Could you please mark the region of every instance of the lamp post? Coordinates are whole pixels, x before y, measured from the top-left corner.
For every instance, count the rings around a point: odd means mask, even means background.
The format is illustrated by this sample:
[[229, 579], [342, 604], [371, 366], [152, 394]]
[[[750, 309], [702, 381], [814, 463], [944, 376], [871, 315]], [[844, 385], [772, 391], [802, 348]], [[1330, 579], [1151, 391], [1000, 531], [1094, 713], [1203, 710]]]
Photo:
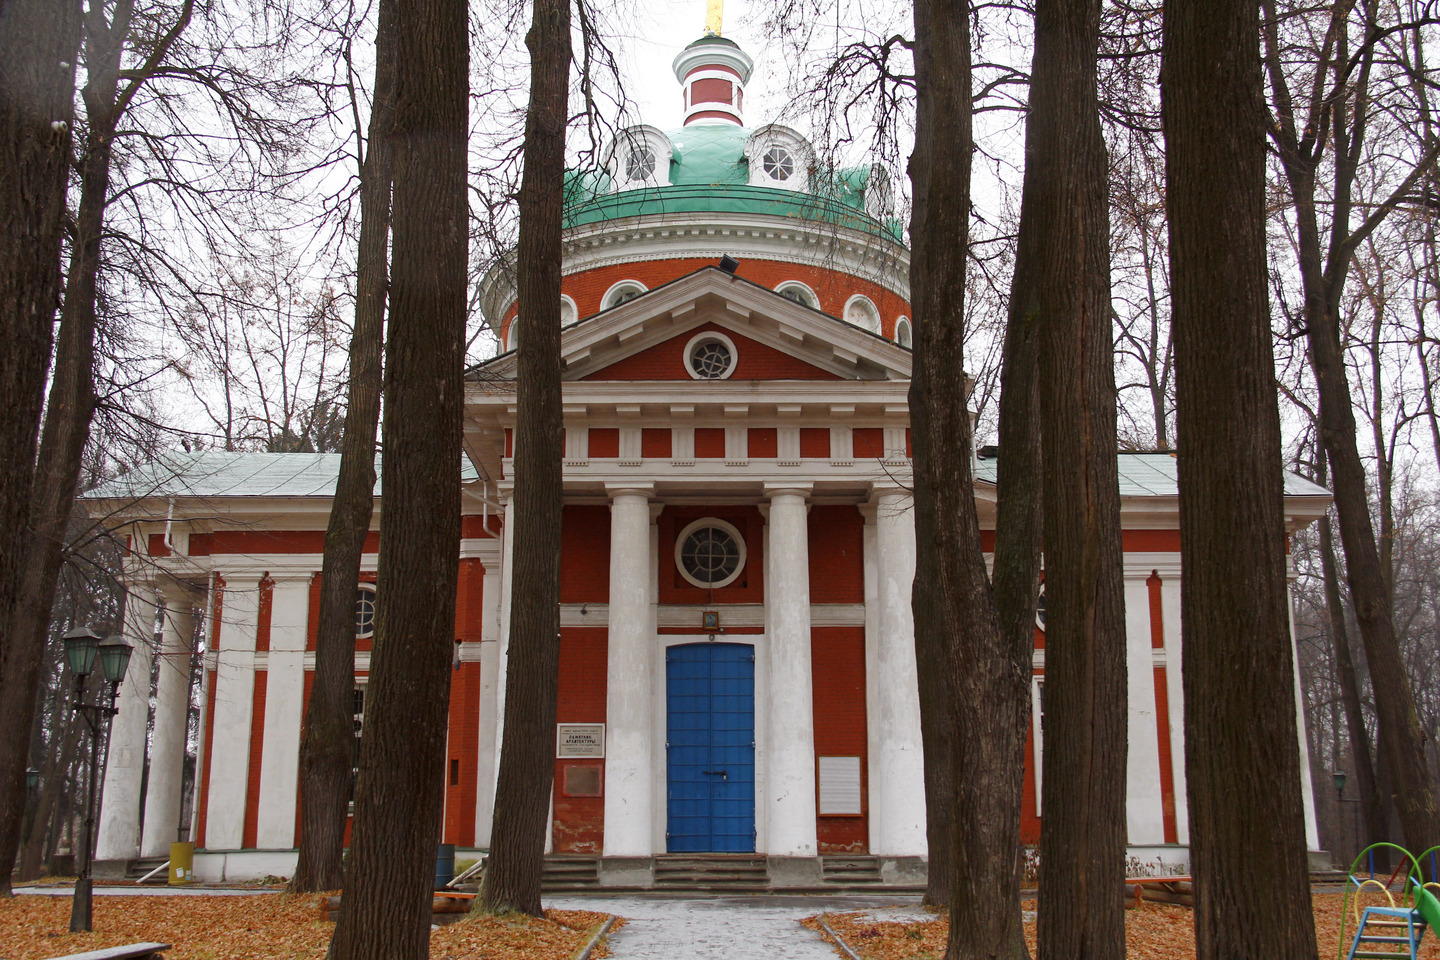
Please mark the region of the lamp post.
[[1344, 834], [1343, 793], [1347, 777], [1345, 773], [1337, 769], [1333, 772], [1332, 777], [1337, 793], [1337, 830], [1339, 834]]
[[[96, 783], [98, 775], [100, 742], [111, 718], [118, 712], [115, 705], [119, 686], [125, 675], [132, 649], [120, 636], [112, 636], [104, 641], [89, 627], [77, 627], [66, 633], [63, 639], [67, 660], [76, 682], [74, 699], [70, 703], [71, 710], [84, 718], [91, 733], [91, 751], [80, 867], [74, 893], [70, 926], [70, 932], [90, 931], [92, 927], [92, 875], [96, 810]], [[86, 703], [84, 699], [85, 681], [94, 668], [98, 657], [104, 681], [109, 683], [108, 698], [102, 689], [97, 703]]]

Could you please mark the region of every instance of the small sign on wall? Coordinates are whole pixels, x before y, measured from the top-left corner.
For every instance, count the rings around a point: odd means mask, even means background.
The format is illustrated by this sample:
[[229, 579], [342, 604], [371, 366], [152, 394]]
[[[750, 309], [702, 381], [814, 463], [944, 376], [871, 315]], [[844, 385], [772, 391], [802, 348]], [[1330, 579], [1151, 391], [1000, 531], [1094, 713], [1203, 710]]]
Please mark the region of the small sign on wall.
[[852, 756], [845, 757], [821, 756], [818, 760], [819, 799], [818, 814], [824, 816], [857, 816], [862, 814], [861, 795], [861, 772], [860, 757]]
[[603, 758], [605, 754], [605, 723], [593, 723], [589, 724], [557, 724], [557, 759], [581, 758]]

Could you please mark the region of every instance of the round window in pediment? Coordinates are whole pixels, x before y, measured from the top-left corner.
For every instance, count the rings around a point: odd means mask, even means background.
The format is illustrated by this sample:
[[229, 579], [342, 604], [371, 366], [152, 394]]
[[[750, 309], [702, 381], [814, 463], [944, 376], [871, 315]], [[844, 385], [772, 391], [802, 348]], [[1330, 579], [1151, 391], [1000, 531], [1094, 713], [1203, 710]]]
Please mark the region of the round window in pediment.
[[684, 579], [694, 586], [712, 589], [726, 586], [734, 582], [744, 568], [746, 553], [744, 541], [737, 528], [713, 517], [693, 522], [681, 531], [676, 544], [676, 561], [678, 570]]
[[687, 344], [685, 352], [685, 364], [687, 373], [694, 379], [716, 380], [729, 378], [733, 374], [737, 358], [734, 343], [722, 333], [708, 332], [697, 335]]
[[762, 169], [767, 177], [773, 180], [782, 182], [790, 179], [794, 174], [796, 165], [793, 155], [782, 146], [775, 145], [768, 148], [762, 156]]
[[654, 150], [648, 145], [641, 145], [632, 148], [627, 157], [625, 168], [626, 177], [632, 181], [643, 181], [651, 178], [655, 172], [657, 160]]

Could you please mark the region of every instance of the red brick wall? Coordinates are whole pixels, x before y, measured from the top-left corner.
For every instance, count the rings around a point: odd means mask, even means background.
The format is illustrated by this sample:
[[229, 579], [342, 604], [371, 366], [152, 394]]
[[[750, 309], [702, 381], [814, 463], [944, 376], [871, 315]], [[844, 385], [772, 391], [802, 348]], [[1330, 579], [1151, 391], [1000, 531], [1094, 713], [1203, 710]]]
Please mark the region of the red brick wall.
[[[659, 540], [659, 602], [686, 604], [729, 603], [763, 603], [763, 521], [756, 506], [683, 506], [667, 505], [657, 521]], [[695, 587], [682, 577], [675, 563], [675, 543], [679, 532], [692, 521], [708, 517], [724, 520], [735, 526], [744, 537], [747, 553], [745, 565], [739, 577], [729, 585], [718, 589], [703, 589]]]
[[[561, 664], [558, 695], [557, 723], [604, 723], [606, 719], [608, 632], [605, 628], [563, 628], [561, 635]], [[564, 769], [567, 764], [580, 763], [594, 765], [596, 761], [556, 760], [554, 764], [554, 813], [553, 844], [556, 852], [599, 855], [603, 848], [604, 797], [567, 797], [564, 793]]]
[[477, 641], [481, 639], [484, 567], [480, 560], [472, 557], [460, 559], [457, 583], [457, 599], [454, 635], [457, 640]]
[[150, 556], [163, 557], [171, 555], [171, 549], [166, 545], [164, 534], [149, 534], [147, 547]]
[[778, 457], [778, 433], [777, 428], [749, 428], [747, 432], [747, 457], [758, 459], [770, 459]]
[[643, 428], [641, 438], [642, 442], [641, 447], [642, 457], [650, 458], [666, 459], [672, 457], [672, 431], [668, 428]]
[[735, 370], [730, 379], [739, 380], [839, 380], [839, 376], [806, 363], [799, 359], [713, 323], [707, 323], [616, 362], [584, 378], [599, 381], [625, 381], [692, 380], [685, 367], [684, 354], [686, 345], [696, 335], [705, 331], [721, 331], [734, 342], [736, 349]]
[[883, 428], [871, 427], [869, 428], [855, 428], [852, 432], [852, 447], [853, 456], [858, 459], [872, 459], [884, 457]]
[[264, 715], [268, 677], [268, 671], [256, 671], [254, 679], [253, 702], [245, 810], [244, 814], [242, 848], [251, 849], [256, 847], [257, 824], [260, 799], [260, 785], [263, 749]]
[[[909, 305], [903, 298], [882, 286], [862, 278], [820, 266], [747, 258], [737, 271], [737, 276], [771, 289], [786, 281], [799, 281], [808, 285], [817, 295], [821, 310], [834, 316], [840, 316], [846, 302], [853, 294], [864, 294], [875, 303], [881, 315], [882, 332], [888, 337], [893, 337], [896, 318], [910, 314]], [[709, 266], [716, 266], [719, 258], [704, 257], [655, 260], [638, 263], [608, 265], [567, 275], [562, 282], [562, 292], [574, 299], [581, 318], [598, 312], [604, 293], [617, 282], [627, 279], [637, 280], [651, 289]], [[503, 328], [508, 329], [508, 321], [516, 309], [512, 303], [506, 310]]]
[[800, 449], [802, 458], [830, 459], [830, 430], [826, 428], [817, 428], [801, 427], [800, 432]]
[[610, 516], [608, 504], [593, 505], [568, 505], [563, 508], [562, 521], [561, 578], [560, 597], [562, 603], [608, 602], [610, 533]]
[[478, 719], [481, 664], [468, 661], [452, 672], [451, 679], [447, 749], [444, 837], [443, 842], [465, 847], [474, 846], [478, 758]]
[[812, 603], [864, 603], [863, 518], [854, 505], [818, 505], [811, 506], [807, 526], [810, 575], [810, 598]]
[[723, 459], [725, 455], [725, 428], [695, 428], [694, 433], [694, 451], [696, 459]]
[[[280, 554], [323, 553], [325, 530], [288, 531], [240, 530], [223, 530], [207, 534], [193, 534], [190, 539], [189, 556], [200, 556], [228, 554]], [[363, 549], [366, 554], [378, 552], [379, 531], [372, 531], [367, 534]]]
[[619, 432], [617, 428], [591, 428], [588, 432], [588, 457], [593, 458], [615, 458], [619, 456]]
[[861, 758], [861, 792], [863, 813], [859, 816], [817, 816], [817, 833], [820, 854], [863, 853], [868, 850], [868, 767], [865, 703], [864, 626], [847, 627], [815, 627], [811, 630], [813, 686], [813, 704], [816, 756], [857, 756]]
[[[311, 576], [309, 611], [307, 621], [307, 651], [315, 651], [317, 642], [322, 576], [317, 572]], [[356, 638], [356, 651], [369, 651], [372, 647], [373, 637]], [[360, 572], [359, 583], [376, 583], [376, 572]]]
[[[195, 833], [197, 850], [205, 848], [208, 807], [208, 788], [211, 771], [215, 700], [216, 670], [211, 670], [206, 673], [205, 684], [206, 697], [205, 730], [203, 753], [203, 763], [200, 770], [199, 800]], [[215, 615], [218, 623], [219, 611], [217, 598], [215, 610]]]
[[259, 582], [256, 641], [256, 651], [269, 651], [271, 630], [273, 615], [273, 594], [274, 582], [268, 575]]

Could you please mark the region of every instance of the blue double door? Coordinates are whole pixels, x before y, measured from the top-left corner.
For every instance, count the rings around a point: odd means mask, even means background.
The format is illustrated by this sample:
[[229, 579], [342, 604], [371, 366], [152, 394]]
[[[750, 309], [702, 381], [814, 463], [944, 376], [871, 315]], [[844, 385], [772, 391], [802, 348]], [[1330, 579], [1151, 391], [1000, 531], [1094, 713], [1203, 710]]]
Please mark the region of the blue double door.
[[668, 791], [667, 812], [668, 851], [672, 853], [699, 852], [754, 852], [755, 846], [754, 731], [754, 646], [746, 644], [704, 643], [669, 646], [666, 654]]

